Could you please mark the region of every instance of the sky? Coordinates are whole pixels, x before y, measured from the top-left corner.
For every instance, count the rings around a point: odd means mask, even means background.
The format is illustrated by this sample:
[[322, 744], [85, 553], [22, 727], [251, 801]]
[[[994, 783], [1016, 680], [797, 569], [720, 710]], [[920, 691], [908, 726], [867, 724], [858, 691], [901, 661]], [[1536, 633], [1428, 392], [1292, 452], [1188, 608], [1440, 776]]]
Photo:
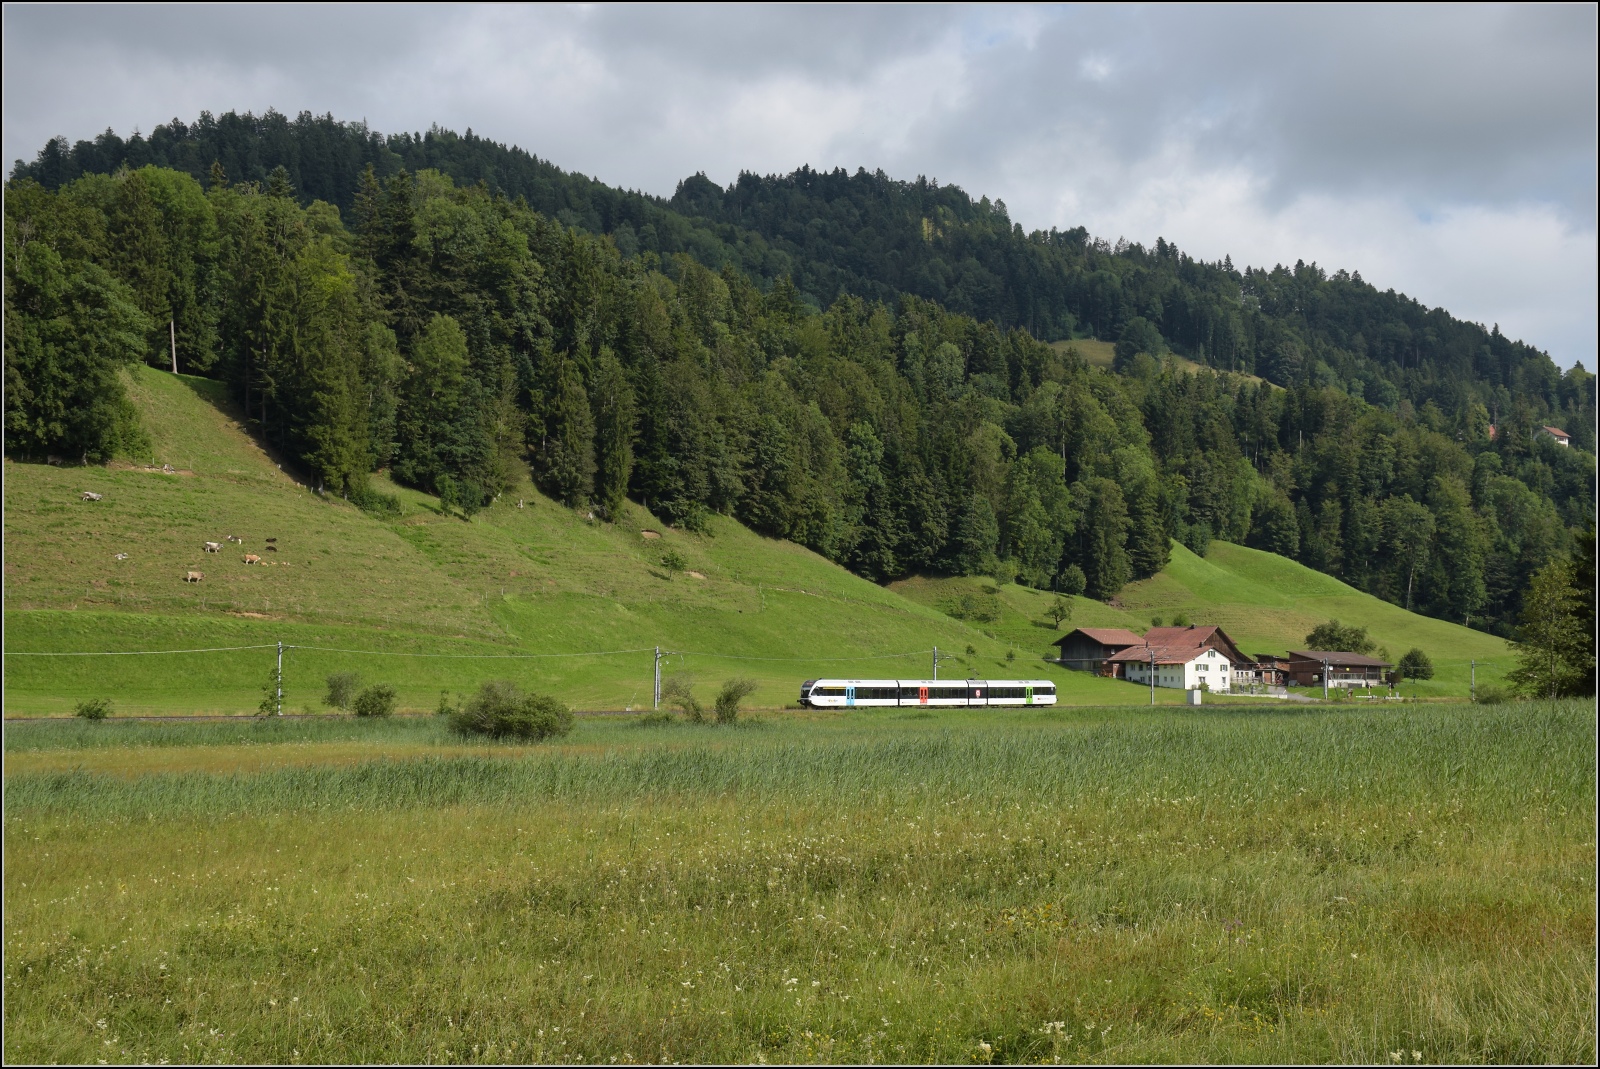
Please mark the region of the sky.
[[1597, 340], [1596, 143], [1597, 28], [1595, 6], [672, 6], [126, 6], [6, 4], [3, 17], [3, 159], [32, 159], [49, 137], [90, 138], [108, 126], [123, 135], [207, 110], [330, 114], [387, 132], [466, 128], [614, 185], [670, 196], [679, 180], [700, 171], [724, 186], [743, 170], [783, 174], [800, 167], [882, 170], [899, 179], [923, 175], [1001, 200], [1025, 230], [1086, 226], [1093, 235], [1152, 244], [1161, 235], [1197, 258], [1263, 266], [1302, 260], [1349, 271], [1546, 349], [1560, 366], [1594, 366]]

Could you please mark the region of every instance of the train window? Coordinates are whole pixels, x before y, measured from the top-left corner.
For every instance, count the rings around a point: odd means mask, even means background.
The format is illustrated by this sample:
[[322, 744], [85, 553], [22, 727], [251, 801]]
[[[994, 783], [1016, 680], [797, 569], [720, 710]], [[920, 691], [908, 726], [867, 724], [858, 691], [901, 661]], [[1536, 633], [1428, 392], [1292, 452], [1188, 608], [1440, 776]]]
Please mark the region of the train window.
[[1056, 693], [1056, 688], [1053, 686], [1040, 686], [1035, 688], [1035, 696], [1054, 696]]
[[845, 689], [838, 687], [814, 687], [811, 693], [813, 697], [845, 697]]
[[928, 698], [935, 700], [965, 700], [968, 696], [968, 687], [963, 686], [959, 687], [930, 687], [928, 691]]
[[857, 687], [855, 697], [859, 700], [896, 700], [899, 696], [899, 687]]

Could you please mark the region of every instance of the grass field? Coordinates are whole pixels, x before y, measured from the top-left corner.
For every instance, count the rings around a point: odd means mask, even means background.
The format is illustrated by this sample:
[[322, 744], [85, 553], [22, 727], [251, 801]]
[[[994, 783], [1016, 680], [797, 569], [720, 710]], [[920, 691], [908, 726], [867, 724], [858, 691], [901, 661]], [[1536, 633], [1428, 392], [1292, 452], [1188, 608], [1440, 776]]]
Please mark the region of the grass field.
[[733, 727], [645, 726], [636, 717], [586, 718], [557, 745], [465, 746], [436, 720], [10, 724], [5, 734], [5, 1054], [8, 1061], [159, 1062], [893, 1061], [1592, 1062], [1595, 1056], [1595, 720], [1589, 703], [1327, 707], [766, 714]]
[[[64, 715], [83, 699], [110, 697], [119, 714], [240, 713], [255, 709], [280, 641], [292, 646], [285, 658], [285, 709], [318, 712], [327, 674], [348, 669], [398, 688], [402, 707], [423, 712], [489, 678], [511, 678], [585, 709], [639, 708], [651, 698], [654, 647], [670, 651], [666, 672], [692, 674], [705, 695], [735, 674], [757, 679], [752, 705], [774, 709], [797, 700], [799, 681], [815, 676], [922, 677], [931, 671], [931, 648], [956, 656], [940, 670], [950, 676], [1053, 678], [1065, 704], [1136, 705], [1149, 701], [1141, 689], [1043, 663], [1058, 632], [1043, 620], [1051, 596], [1011, 585], [997, 591], [1003, 618], [989, 623], [956, 620], [941, 609], [950, 596], [982, 588], [983, 580], [913, 580], [880, 588], [790, 543], [763, 538], [720, 516], [706, 537], [670, 530], [634, 504], [624, 522], [610, 526], [555, 504], [524, 483], [470, 521], [444, 514], [431, 496], [377, 480], [401, 501], [402, 514], [384, 521], [309, 491], [243, 432], [215, 382], [140, 368], [129, 385], [155, 443], [147, 462], [84, 468], [5, 462], [5, 707], [9, 716]], [[1196, 620], [1223, 624], [1249, 651], [1286, 649], [1329, 614], [1366, 626], [1397, 655], [1415, 644], [1429, 650], [1441, 671], [1419, 694], [1466, 696], [1468, 659], [1488, 661], [1479, 679], [1496, 679], [1511, 666], [1503, 641], [1405, 612], [1284, 559], [1218, 543], [1203, 561], [1177, 546], [1166, 573], [1125, 590], [1115, 606], [1075, 598], [1074, 624], [1148, 625], [1151, 613], [1187, 610]], [[49, 652], [213, 649], [221, 646], [264, 648], [170, 656], [65, 657], [13, 656]], [[687, 571], [669, 575], [658, 563], [668, 546], [684, 556]], [[205, 554], [202, 542], [241, 537], [220, 554]], [[200, 584], [181, 581], [190, 568], [206, 573]], [[83, 489], [104, 494], [100, 503], [78, 500]], [[265, 558], [260, 566], [242, 563], [246, 551]]]
[[[1090, 365], [1103, 368], [1112, 368], [1115, 356], [1115, 342], [1090, 339], [1059, 340], [1051, 343], [1051, 347], [1062, 352], [1073, 348]], [[1203, 369], [1214, 370], [1176, 353], [1168, 353], [1160, 358], [1163, 363], [1169, 361], [1177, 368], [1191, 372]], [[1263, 381], [1258, 376], [1234, 372], [1253, 382], [1259, 383]]]

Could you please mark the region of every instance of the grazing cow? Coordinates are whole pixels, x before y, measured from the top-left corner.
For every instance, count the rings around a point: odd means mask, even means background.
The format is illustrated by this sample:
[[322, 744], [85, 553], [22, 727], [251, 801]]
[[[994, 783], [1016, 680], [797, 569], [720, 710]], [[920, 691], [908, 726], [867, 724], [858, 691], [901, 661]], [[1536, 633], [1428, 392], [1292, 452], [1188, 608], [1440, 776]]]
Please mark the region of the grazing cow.
[[242, 545], [242, 538], [234, 535], [226, 536], [226, 540], [231, 543], [237, 543]]
[[278, 552], [278, 546], [269, 544], [265, 548], [266, 551], [271, 552]]
[[204, 577], [202, 572], [191, 570], [186, 573], [184, 580], [187, 583], [195, 583], [201, 581]]
[[254, 554], [246, 554], [243, 559], [243, 564], [250, 565], [259, 564], [261, 560], [261, 556]]
[[102, 500], [103, 494], [87, 491], [81, 493], [81, 500], [86, 501], [98, 501]]
[[129, 558], [129, 554], [124, 552], [122, 553], [115, 554], [114, 559], [118, 561], [125, 560]]
[[274, 537], [270, 537], [263, 540], [267, 543], [274, 543], [278, 540]]
[[216, 542], [207, 541], [203, 543], [204, 551], [208, 553], [215, 553], [220, 552], [221, 544]]

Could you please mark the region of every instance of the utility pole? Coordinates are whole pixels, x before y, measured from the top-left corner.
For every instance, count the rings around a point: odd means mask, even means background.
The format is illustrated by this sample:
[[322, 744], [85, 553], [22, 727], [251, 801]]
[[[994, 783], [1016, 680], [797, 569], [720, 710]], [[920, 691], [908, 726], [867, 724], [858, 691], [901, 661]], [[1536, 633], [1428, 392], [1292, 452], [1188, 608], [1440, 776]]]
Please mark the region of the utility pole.
[[1325, 701], [1329, 696], [1328, 687], [1328, 663], [1325, 659], [1322, 663], [1323, 672], [1322, 673], [1322, 681], [1323, 697]]
[[1469, 700], [1475, 704], [1475, 670], [1476, 664], [1475, 659], [1469, 662], [1470, 667], [1469, 684]]
[[277, 644], [277, 667], [275, 680], [276, 684], [276, 715], [282, 716], [282, 680], [283, 644], [280, 639]]
[[661, 651], [658, 645], [654, 650], [654, 673], [653, 696], [653, 710], [658, 710], [661, 698]]
[[932, 652], [932, 678], [936, 681], [938, 678], [938, 672], [939, 656], [937, 646], [934, 646]]
[[171, 346], [171, 351], [172, 373], [176, 375], [178, 371], [175, 336], [175, 319], [169, 319], [169, 326]]
[[1155, 693], [1156, 685], [1155, 679], [1156, 665], [1155, 653], [1152, 647], [1150, 650], [1150, 666], [1149, 671], [1150, 693], [1150, 703], [1152, 707], [1156, 704], [1156, 697]]

